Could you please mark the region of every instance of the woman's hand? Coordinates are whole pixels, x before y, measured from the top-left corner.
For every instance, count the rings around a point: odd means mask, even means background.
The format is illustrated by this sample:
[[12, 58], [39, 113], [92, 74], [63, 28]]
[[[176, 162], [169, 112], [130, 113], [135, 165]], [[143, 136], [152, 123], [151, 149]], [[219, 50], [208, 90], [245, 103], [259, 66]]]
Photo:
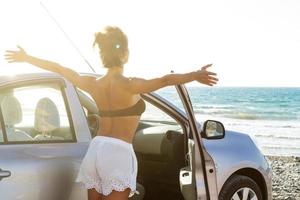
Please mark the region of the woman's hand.
[[203, 84], [205, 84], [211, 86], [215, 85], [217, 83], [218, 79], [216, 78], [217, 74], [213, 72], [207, 71], [207, 67], [208, 68], [212, 66], [212, 64], [209, 64], [204, 66], [200, 69], [202, 70], [197, 70], [195, 73], [195, 80]]
[[5, 55], [4, 55], [6, 60], [10, 63], [15, 62], [25, 62], [26, 60], [27, 55], [25, 51], [22, 47], [18, 46], [17, 46], [19, 50], [20, 51], [15, 51], [7, 50]]
[[125, 90], [129, 91], [130, 93], [137, 94], [153, 92], [154, 91], [167, 86], [185, 84], [193, 81], [197, 81], [203, 84], [207, 85], [212, 86], [217, 83], [218, 79], [216, 77], [217, 74], [212, 72], [207, 71], [208, 67], [212, 66], [212, 63], [201, 68], [201, 70], [189, 72], [187, 73], [175, 73], [177, 74], [172, 73], [162, 76], [163, 77], [153, 78], [148, 80], [146, 79], [133, 77], [129, 78], [124, 78], [121, 85], [123, 86]]
[[75, 71], [69, 68], [61, 66], [61, 65], [55, 62], [42, 59], [26, 54], [25, 50], [21, 47], [17, 46], [19, 50], [17, 51], [6, 51], [5, 58], [9, 63], [16, 62], [26, 62], [42, 69], [56, 73], [60, 74], [71, 82], [76, 86], [90, 93], [94, 91], [96, 79], [94, 76], [87, 76], [81, 75]]

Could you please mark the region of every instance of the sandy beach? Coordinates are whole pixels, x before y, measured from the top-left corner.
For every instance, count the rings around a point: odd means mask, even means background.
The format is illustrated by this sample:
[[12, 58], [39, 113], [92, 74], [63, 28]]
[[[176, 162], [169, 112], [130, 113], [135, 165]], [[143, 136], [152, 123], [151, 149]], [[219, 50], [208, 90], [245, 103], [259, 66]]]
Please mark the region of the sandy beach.
[[267, 156], [269, 160], [272, 167], [273, 173], [273, 200], [300, 200], [300, 157], [286, 156], [287, 157], [279, 156]]

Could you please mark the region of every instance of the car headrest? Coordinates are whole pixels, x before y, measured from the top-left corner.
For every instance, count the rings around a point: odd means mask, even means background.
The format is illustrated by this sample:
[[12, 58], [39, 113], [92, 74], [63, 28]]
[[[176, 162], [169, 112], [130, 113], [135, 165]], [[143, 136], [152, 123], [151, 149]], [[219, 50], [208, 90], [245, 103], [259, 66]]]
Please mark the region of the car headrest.
[[16, 97], [12, 96], [5, 96], [2, 101], [1, 104], [1, 108], [5, 123], [8, 126], [13, 126], [16, 124], [20, 123], [22, 120], [22, 111], [20, 103]]
[[35, 120], [34, 127], [37, 131], [42, 132], [49, 132], [54, 131], [54, 130], [59, 128], [60, 126], [60, 122], [59, 113], [57, 108], [55, 104], [51, 99], [47, 98], [43, 98], [38, 101], [35, 112]]

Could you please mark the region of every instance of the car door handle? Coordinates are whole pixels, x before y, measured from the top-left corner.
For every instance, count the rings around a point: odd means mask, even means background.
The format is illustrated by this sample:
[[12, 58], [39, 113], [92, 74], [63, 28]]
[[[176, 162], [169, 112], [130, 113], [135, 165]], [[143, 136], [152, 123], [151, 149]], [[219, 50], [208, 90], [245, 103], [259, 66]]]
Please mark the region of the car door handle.
[[11, 176], [11, 172], [7, 170], [2, 170], [0, 167], [0, 181], [4, 178], [6, 178], [10, 176]]

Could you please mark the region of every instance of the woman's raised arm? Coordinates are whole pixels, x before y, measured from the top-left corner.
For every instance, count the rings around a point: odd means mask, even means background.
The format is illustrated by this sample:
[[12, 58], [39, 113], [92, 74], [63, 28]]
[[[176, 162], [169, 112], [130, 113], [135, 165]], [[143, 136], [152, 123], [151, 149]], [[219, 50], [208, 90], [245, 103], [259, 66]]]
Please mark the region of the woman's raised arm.
[[76, 71], [69, 69], [71, 68], [64, 67], [57, 63], [50, 61], [38, 58], [27, 54], [24, 49], [19, 46], [18, 45], [19, 51], [13, 51], [7, 50], [5, 56], [6, 60], [10, 63], [15, 62], [26, 62], [43, 69], [54, 72], [60, 74], [75, 85], [76, 86], [88, 92], [90, 92], [94, 85], [96, 78], [91, 76], [82, 76], [78, 73]]
[[216, 84], [218, 80], [216, 77], [217, 74], [209, 71], [207, 71], [207, 68], [212, 66], [212, 64], [210, 64], [203, 67], [199, 70], [187, 73], [179, 74], [173, 74], [175, 73], [165, 75], [161, 77], [147, 80], [146, 79], [138, 78], [126, 78], [123, 82], [122, 86], [128, 91], [135, 94], [140, 93], [148, 93], [167, 86], [174, 85], [182, 84], [194, 81], [194, 80], [206, 85], [212, 86]]

